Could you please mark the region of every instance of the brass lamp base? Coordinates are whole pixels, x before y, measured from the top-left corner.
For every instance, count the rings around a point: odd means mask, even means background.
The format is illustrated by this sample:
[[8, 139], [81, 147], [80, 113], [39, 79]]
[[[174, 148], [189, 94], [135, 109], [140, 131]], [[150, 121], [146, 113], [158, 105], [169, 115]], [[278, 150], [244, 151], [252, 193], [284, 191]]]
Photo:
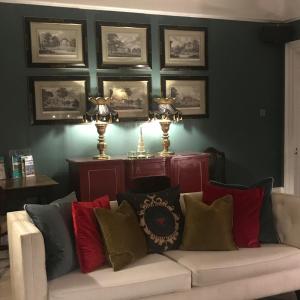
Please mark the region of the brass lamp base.
[[171, 122], [170, 120], [161, 120], [159, 121], [162, 131], [163, 131], [162, 142], [163, 147], [163, 151], [159, 152], [159, 155], [164, 157], [169, 156], [174, 154], [174, 152], [169, 151], [170, 142], [169, 138], [169, 134], [168, 134]]
[[97, 155], [93, 156], [93, 159], [103, 160], [107, 160], [111, 158], [109, 155], [103, 154], [101, 155]]
[[99, 152], [99, 155], [96, 155], [92, 158], [96, 159], [103, 160], [111, 159], [109, 158], [111, 157], [105, 154], [106, 145], [104, 137], [107, 125], [107, 122], [99, 122], [101, 121], [97, 122], [96, 121], [95, 125], [97, 129], [98, 135], [99, 135], [97, 147]]
[[162, 151], [158, 153], [160, 156], [165, 157], [170, 156], [175, 154], [175, 152], [167, 151]]

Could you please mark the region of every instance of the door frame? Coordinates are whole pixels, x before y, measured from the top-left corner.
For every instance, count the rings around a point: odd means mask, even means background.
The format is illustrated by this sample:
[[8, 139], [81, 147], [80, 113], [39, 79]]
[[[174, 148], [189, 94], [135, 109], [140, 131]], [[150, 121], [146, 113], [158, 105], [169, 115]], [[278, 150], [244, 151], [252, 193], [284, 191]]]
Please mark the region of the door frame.
[[[295, 55], [297, 54], [300, 59], [300, 40], [296, 40], [288, 43], [285, 46], [285, 102], [284, 125], [284, 192], [294, 194], [295, 188], [295, 166], [296, 160], [295, 151], [298, 146], [295, 138], [296, 134], [295, 129], [295, 120], [294, 109], [295, 107], [293, 98], [294, 84], [294, 67]], [[300, 128], [299, 131], [300, 134]]]

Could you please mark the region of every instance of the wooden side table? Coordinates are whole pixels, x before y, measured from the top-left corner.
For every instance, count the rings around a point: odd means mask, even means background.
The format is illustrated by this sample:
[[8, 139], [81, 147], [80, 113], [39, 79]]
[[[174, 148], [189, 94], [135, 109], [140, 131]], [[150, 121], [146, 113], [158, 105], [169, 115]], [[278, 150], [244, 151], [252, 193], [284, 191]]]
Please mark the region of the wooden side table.
[[59, 184], [51, 178], [45, 175], [37, 175], [30, 177], [25, 177], [14, 179], [0, 180], [0, 214], [5, 214], [10, 211], [13, 211], [23, 209], [23, 205], [26, 203], [30, 203], [32, 199], [36, 203], [42, 204], [47, 203], [52, 187]]
[[[23, 210], [24, 204], [28, 203], [47, 204], [50, 200], [52, 189], [58, 183], [51, 178], [47, 176], [43, 175], [36, 175], [36, 176], [17, 178], [19, 179], [12, 179], [0, 180], [0, 215], [6, 215], [7, 212], [19, 210]], [[0, 249], [3, 248], [0, 244]], [[1, 233], [1, 227], [0, 230]]]

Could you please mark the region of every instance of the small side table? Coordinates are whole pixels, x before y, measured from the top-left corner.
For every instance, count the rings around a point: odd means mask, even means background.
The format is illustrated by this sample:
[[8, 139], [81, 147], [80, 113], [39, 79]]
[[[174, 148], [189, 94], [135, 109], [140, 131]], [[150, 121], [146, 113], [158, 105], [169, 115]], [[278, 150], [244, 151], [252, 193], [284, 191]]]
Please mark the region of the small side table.
[[52, 187], [59, 184], [51, 178], [45, 175], [37, 175], [30, 177], [25, 177], [14, 179], [0, 180], [0, 214], [5, 214], [10, 211], [13, 211], [23, 209], [23, 205], [26, 203], [33, 203], [44, 204], [48, 202]]
[[[25, 203], [29, 203], [44, 204], [49, 203], [51, 199], [52, 189], [58, 183], [51, 178], [45, 175], [36, 175], [36, 176], [17, 178], [19, 179], [12, 179], [0, 180], [0, 215], [6, 215], [6, 213], [11, 211], [22, 210]], [[4, 247], [0, 245], [0, 248]]]

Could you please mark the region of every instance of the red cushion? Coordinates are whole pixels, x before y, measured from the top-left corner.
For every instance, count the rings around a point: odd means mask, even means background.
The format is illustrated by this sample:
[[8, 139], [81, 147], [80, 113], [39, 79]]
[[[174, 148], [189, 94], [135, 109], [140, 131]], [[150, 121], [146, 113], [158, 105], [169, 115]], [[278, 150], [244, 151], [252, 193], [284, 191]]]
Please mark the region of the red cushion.
[[104, 246], [102, 240], [98, 223], [94, 214], [93, 209], [97, 207], [110, 209], [110, 204], [108, 196], [104, 196], [91, 202], [72, 202], [72, 213], [74, 228], [75, 240], [77, 252], [80, 268], [83, 273], [91, 272], [104, 264], [106, 260], [105, 257]]
[[208, 184], [204, 187], [203, 196], [203, 201], [208, 204], [210, 204], [215, 200], [228, 194], [232, 195], [234, 201], [233, 208], [234, 206], [233, 225], [233, 234], [235, 242], [238, 247], [260, 247], [259, 238], [260, 222], [259, 222], [261, 206], [262, 205], [264, 190], [261, 188], [252, 188], [245, 190], [241, 190], [233, 188], [220, 187], [214, 185]]

